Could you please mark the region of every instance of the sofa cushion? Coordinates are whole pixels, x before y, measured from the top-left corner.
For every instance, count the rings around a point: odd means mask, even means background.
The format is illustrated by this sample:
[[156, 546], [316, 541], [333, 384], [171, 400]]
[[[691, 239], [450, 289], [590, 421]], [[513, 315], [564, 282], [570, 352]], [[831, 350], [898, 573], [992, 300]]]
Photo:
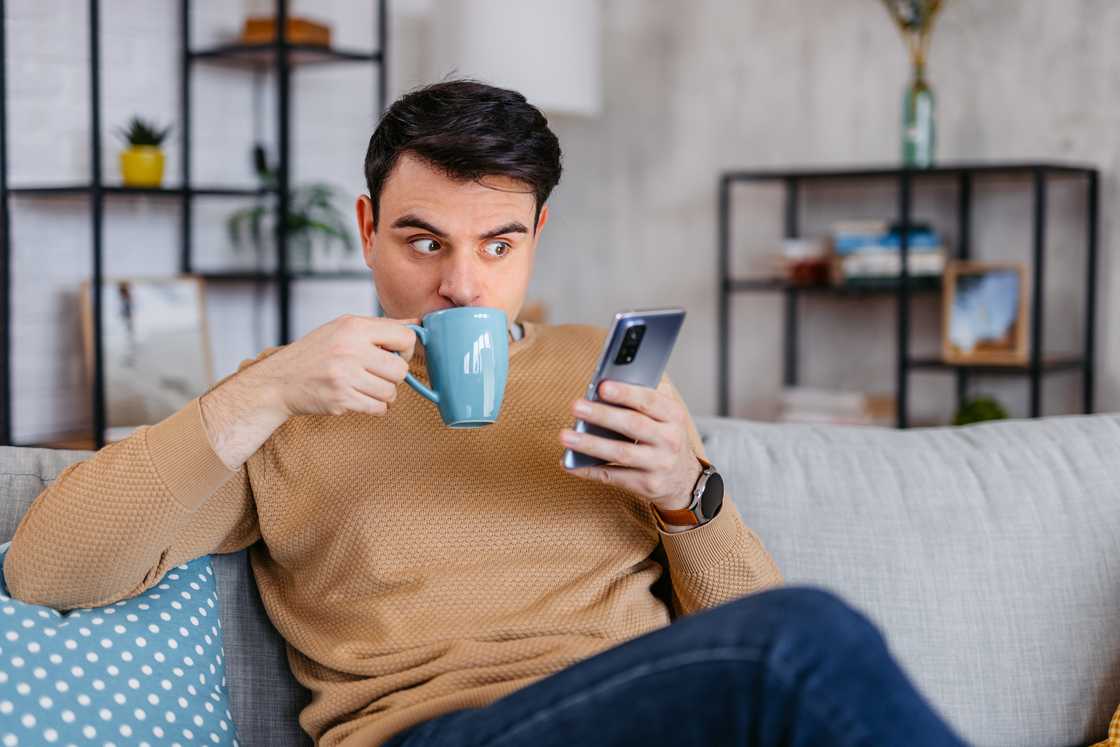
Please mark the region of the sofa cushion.
[[[312, 742], [299, 727], [298, 714], [308, 701], [308, 693], [292, 677], [287, 663], [285, 645], [266, 615], [249, 566], [247, 550], [232, 554], [211, 556], [217, 587], [224, 642], [226, 675], [229, 689], [230, 707], [242, 747], [308, 745]], [[24, 513], [33, 501], [69, 464], [91, 456], [93, 452], [9, 447], [0, 447], [0, 543], [9, 541]]]
[[291, 747], [313, 744], [298, 723], [299, 712], [309, 703], [309, 693], [293, 677], [287, 661], [286, 645], [267, 616], [249, 565], [248, 552], [244, 550], [233, 554], [212, 556], [217, 576], [225, 642], [227, 677], [229, 681], [232, 710], [243, 747]]
[[[0, 570], [0, 740], [5, 744], [42, 744], [96, 740], [103, 743], [150, 741], [237, 745], [236, 731], [229, 708], [213, 572], [208, 556], [171, 568], [156, 587], [139, 596], [103, 607], [74, 609], [64, 612], [10, 598]], [[0, 544], [0, 564], [8, 548], [9, 543]]]
[[1110, 715], [1120, 696], [1120, 416], [1081, 416], [985, 423], [967, 427], [900, 431], [879, 428], [776, 425], [712, 418], [698, 418], [709, 458], [719, 467], [746, 522], [758, 532], [790, 583], [818, 583], [836, 591], [879, 623], [897, 657], [940, 712], [973, 744], [1023, 747], [1083, 744], [1104, 738]]
[[0, 542], [6, 542], [10, 540], [26, 510], [47, 485], [54, 480], [61, 471], [74, 462], [86, 458], [92, 452], [33, 448], [5, 447], [0, 446]]

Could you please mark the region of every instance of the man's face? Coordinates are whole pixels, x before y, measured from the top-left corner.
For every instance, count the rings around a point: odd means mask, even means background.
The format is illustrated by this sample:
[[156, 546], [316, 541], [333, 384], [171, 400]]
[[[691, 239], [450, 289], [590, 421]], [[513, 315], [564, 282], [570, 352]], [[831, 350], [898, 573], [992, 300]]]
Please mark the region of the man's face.
[[512, 323], [522, 307], [540, 234], [547, 220], [548, 208], [544, 206], [534, 227], [535, 196], [528, 185], [503, 176], [484, 177], [480, 183], [453, 180], [414, 155], [406, 153], [399, 158], [382, 189], [377, 229], [373, 225], [372, 203], [367, 195], [358, 196], [356, 208], [365, 261], [373, 273], [380, 306], [389, 318], [419, 318], [432, 311], [458, 306], [487, 306], [503, 309]]

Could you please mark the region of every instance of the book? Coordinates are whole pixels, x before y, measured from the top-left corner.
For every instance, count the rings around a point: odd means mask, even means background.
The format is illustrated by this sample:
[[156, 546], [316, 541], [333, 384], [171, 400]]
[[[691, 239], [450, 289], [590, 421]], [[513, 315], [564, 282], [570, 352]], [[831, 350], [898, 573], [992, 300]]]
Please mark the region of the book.
[[890, 426], [895, 423], [896, 413], [894, 394], [883, 394], [846, 390], [834, 390], [810, 387], [785, 387], [779, 397], [777, 421], [785, 423], [862, 425], [875, 425]]
[[[840, 284], [858, 278], [898, 277], [902, 267], [901, 253], [896, 250], [885, 250], [865, 251], [850, 255], [834, 257], [832, 268], [832, 277], [834, 284]], [[906, 267], [910, 276], [940, 276], [944, 271], [946, 260], [943, 248], [935, 247], [926, 252], [908, 253]]]
[[831, 227], [831, 233], [834, 235], [840, 234], [863, 235], [880, 235], [889, 231], [890, 226], [887, 221], [879, 219], [848, 219], [834, 222]]
[[[869, 251], [887, 250], [900, 251], [902, 232], [899, 227], [893, 227], [876, 233], [851, 232], [832, 230], [832, 248], [834, 254], [843, 255], [853, 254]], [[913, 224], [906, 233], [908, 250], [916, 253], [933, 251], [943, 246], [940, 236], [928, 226], [924, 224]]]

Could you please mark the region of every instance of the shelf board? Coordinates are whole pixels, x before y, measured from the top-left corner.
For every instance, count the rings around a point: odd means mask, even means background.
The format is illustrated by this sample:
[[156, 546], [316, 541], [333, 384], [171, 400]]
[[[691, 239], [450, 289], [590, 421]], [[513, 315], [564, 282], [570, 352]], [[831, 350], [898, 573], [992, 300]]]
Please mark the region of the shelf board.
[[[1030, 375], [1031, 367], [1029, 363], [1019, 364], [958, 364], [945, 362], [939, 358], [912, 358], [909, 363], [909, 368], [913, 370], [946, 371], [962, 370], [972, 372], [1008, 375], [1013, 376]], [[1080, 355], [1069, 354], [1044, 357], [1040, 363], [1040, 372], [1072, 371], [1082, 370], [1085, 361]]]
[[250, 196], [262, 196], [277, 193], [275, 188], [254, 187], [236, 188], [201, 186], [203, 187], [191, 187], [188, 191], [193, 196], [235, 196], [239, 197]]
[[[160, 187], [131, 187], [120, 185], [101, 185], [101, 191], [106, 195], [176, 197], [181, 198], [185, 192], [193, 196], [235, 196], [240, 197], [264, 195], [274, 190], [258, 188], [194, 187], [186, 189], [180, 186]], [[10, 194], [20, 196], [35, 196], [39, 197], [87, 195], [93, 191], [93, 186], [89, 184], [71, 184], [69, 185], [45, 185], [8, 188]]]
[[[265, 44], [248, 44], [234, 43], [193, 50], [189, 53], [190, 59], [239, 64], [246, 64], [257, 67], [275, 65], [279, 45], [274, 42]], [[357, 51], [307, 44], [287, 44], [290, 63], [294, 65], [318, 64], [344, 62], [382, 62], [382, 53], [378, 51]]]
[[1086, 164], [1055, 162], [950, 162], [929, 168], [919, 169], [896, 166], [846, 167], [811, 167], [787, 169], [738, 169], [723, 172], [722, 177], [725, 181], [827, 180], [897, 178], [905, 174], [915, 177], [943, 177], [970, 174], [997, 176], [1001, 175], [1024, 176], [1040, 171], [1050, 175], [1086, 176], [1097, 171], [1096, 167]]
[[36, 441], [11, 443], [11, 446], [22, 448], [46, 448], [60, 450], [85, 450], [92, 451], [96, 449], [92, 434], [87, 431], [60, 434]]
[[[796, 285], [779, 278], [740, 278], [728, 280], [727, 290], [731, 292], [779, 292], [792, 291], [828, 295], [847, 296], [892, 295], [899, 291], [899, 283], [893, 279], [885, 279], [880, 283], [858, 286], [811, 285]], [[909, 284], [911, 293], [939, 292], [941, 288], [941, 279], [939, 275], [935, 278], [925, 278], [911, 279]]]
[[[209, 282], [239, 283], [263, 281], [274, 281], [280, 278], [276, 271], [265, 272], [245, 271], [205, 271], [190, 273]], [[336, 271], [302, 271], [289, 273], [289, 279], [296, 280], [368, 280], [372, 277], [369, 270], [340, 270]]]

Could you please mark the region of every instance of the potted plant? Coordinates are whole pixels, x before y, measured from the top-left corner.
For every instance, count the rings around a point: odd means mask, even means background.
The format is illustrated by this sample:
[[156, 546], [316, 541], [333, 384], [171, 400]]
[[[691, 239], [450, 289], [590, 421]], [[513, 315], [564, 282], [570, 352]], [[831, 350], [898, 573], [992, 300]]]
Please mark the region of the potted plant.
[[[317, 241], [320, 247], [329, 251], [336, 244], [349, 254], [355, 247], [347, 219], [335, 206], [337, 191], [327, 183], [313, 183], [292, 188], [290, 195], [286, 228], [288, 247], [288, 270], [295, 272], [312, 271], [311, 250]], [[227, 218], [227, 231], [235, 251], [250, 243], [256, 250], [259, 258], [267, 241], [273, 237], [278, 218], [278, 205], [275, 199], [268, 204], [260, 204], [238, 210]], [[275, 190], [277, 183], [276, 170], [268, 165], [263, 147], [254, 146], [254, 168], [263, 190]]]
[[1010, 417], [1007, 411], [993, 396], [983, 395], [971, 399], [961, 404], [953, 418], [952, 424], [958, 426], [991, 420], [1004, 419]]
[[158, 125], [133, 116], [127, 128], [118, 128], [118, 133], [126, 145], [120, 154], [120, 168], [124, 185], [134, 187], [159, 187], [162, 181], [164, 165], [164, 154], [160, 147], [170, 130], [170, 126], [161, 129]]

